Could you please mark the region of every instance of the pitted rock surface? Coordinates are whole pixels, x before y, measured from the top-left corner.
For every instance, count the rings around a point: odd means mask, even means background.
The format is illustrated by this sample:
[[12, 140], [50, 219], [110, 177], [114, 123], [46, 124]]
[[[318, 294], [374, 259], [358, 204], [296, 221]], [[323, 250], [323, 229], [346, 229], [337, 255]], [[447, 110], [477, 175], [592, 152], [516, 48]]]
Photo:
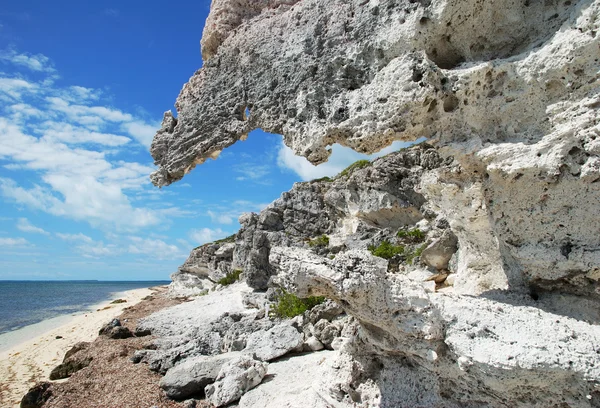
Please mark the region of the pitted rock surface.
[[[600, 225], [596, 218], [600, 196], [600, 35], [600, 0], [559, 1], [395, 0], [260, 0], [214, 0], [202, 40], [204, 65], [183, 88], [176, 103], [177, 119], [168, 111], [150, 149], [159, 169], [150, 177], [158, 187], [172, 183], [257, 128], [283, 135], [284, 143], [316, 165], [328, 159], [330, 145], [338, 143], [362, 152], [375, 152], [395, 141], [426, 137], [429, 143], [389, 155], [344, 177], [298, 184], [259, 214], [243, 214], [232, 252], [223, 250], [223, 266], [242, 269], [248, 286], [259, 291], [280, 286], [301, 296], [324, 295], [336, 301], [357, 323], [343, 327], [332, 342], [341, 352], [313, 388], [326, 406], [523, 407], [600, 406], [600, 361], [594, 345], [600, 343]], [[307, 317], [301, 329], [315, 348], [329, 340], [337, 325]], [[396, 236], [399, 229], [408, 231], [417, 227], [423, 234], [423, 242], [413, 245]], [[398, 251], [389, 261], [367, 251], [386, 241]], [[198, 272], [211, 261], [218, 272], [216, 251], [189, 263]], [[315, 240], [326, 234], [327, 245]]]

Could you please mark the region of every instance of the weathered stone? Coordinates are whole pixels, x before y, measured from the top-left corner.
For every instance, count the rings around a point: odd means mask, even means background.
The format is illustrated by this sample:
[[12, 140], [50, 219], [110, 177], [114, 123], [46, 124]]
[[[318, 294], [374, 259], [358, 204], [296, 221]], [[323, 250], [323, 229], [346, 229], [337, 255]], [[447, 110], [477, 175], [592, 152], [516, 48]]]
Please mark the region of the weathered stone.
[[86, 367], [90, 364], [93, 359], [91, 356], [87, 356], [80, 358], [74, 357], [76, 356], [72, 356], [64, 361], [52, 370], [49, 376], [49, 380], [55, 380], [67, 378], [76, 372]]
[[212, 356], [200, 356], [189, 358], [167, 371], [166, 375], [160, 380], [160, 386], [166, 393], [168, 397], [179, 400], [204, 393], [204, 388], [209, 384], [215, 381], [221, 369], [224, 364], [239, 356], [239, 353], [228, 353]]
[[51, 391], [52, 384], [47, 382], [42, 382], [37, 384], [28, 391], [22, 399], [20, 404], [20, 408], [42, 408], [45, 403], [52, 395], [52, 389]]
[[330, 346], [333, 340], [340, 335], [340, 329], [333, 324], [326, 320], [322, 319], [314, 325], [314, 336], [326, 346]]
[[266, 331], [263, 330], [252, 333], [248, 338], [246, 347], [243, 352], [252, 353], [261, 361], [270, 361], [286, 354], [302, 346], [303, 342], [303, 335], [298, 330], [291, 326], [286, 324], [281, 324]]
[[458, 249], [457, 245], [458, 241], [455, 235], [449, 230], [445, 230], [442, 236], [435, 241], [422, 251], [421, 258], [422, 262], [439, 270], [444, 270], [448, 268], [448, 264], [453, 255]]
[[305, 345], [305, 349], [308, 351], [317, 351], [321, 350], [325, 347], [323, 343], [313, 336], [311, 336], [306, 340]]
[[242, 355], [231, 360], [223, 365], [215, 382], [205, 388], [205, 393], [207, 398], [214, 406], [218, 407], [229, 404], [238, 400], [245, 393], [259, 384], [267, 373], [268, 363], [256, 360], [246, 355]]
[[113, 328], [122, 326], [120, 320], [115, 318], [101, 328], [99, 332], [99, 335], [108, 335], [111, 331]]

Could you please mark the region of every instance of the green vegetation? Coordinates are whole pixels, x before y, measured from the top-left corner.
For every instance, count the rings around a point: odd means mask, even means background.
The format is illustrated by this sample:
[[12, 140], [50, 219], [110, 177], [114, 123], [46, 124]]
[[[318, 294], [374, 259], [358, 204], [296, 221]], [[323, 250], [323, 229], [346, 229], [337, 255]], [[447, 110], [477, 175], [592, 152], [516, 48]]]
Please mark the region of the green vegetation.
[[400, 246], [394, 245], [387, 241], [382, 241], [379, 246], [369, 245], [368, 250], [374, 255], [386, 259], [390, 259], [395, 256], [403, 254], [405, 249], [404, 246]]
[[351, 174], [356, 170], [362, 169], [367, 167], [371, 165], [372, 163], [368, 160], [358, 160], [349, 166], [340, 173], [337, 177], [342, 177], [347, 176]]
[[219, 240], [214, 241], [215, 244], [226, 243], [231, 243], [235, 242], [235, 238], [236, 234], [234, 234], [232, 235], [227, 237]]
[[291, 318], [302, 314], [306, 311], [311, 309], [315, 306], [325, 301], [325, 297], [311, 297], [304, 299], [300, 298], [293, 294], [289, 293], [282, 289], [277, 298], [277, 302], [274, 306], [271, 312], [274, 316], [281, 318]]
[[413, 261], [416, 257], [420, 257], [423, 251], [427, 246], [427, 243], [426, 243], [415, 249], [417, 250], [407, 252], [406, 255], [406, 261], [407, 263], [412, 265]]
[[426, 236], [426, 234], [419, 229], [415, 228], [411, 230], [402, 230], [398, 231], [397, 236], [398, 237], [402, 239], [406, 239], [411, 241], [414, 242], [423, 242]]
[[226, 276], [217, 281], [218, 284], [226, 286], [234, 283], [239, 280], [240, 276], [241, 275], [243, 271], [240, 269], [236, 269], [226, 274]]
[[313, 247], [327, 247], [329, 244], [329, 238], [326, 234], [316, 238], [308, 241], [308, 245], [312, 248]]
[[217, 240], [213, 242], [206, 243], [202, 245], [195, 247], [194, 250], [196, 250], [202, 247], [215, 244], [230, 243], [234, 243], [236, 234], [234, 234], [232, 235], [219, 240]]
[[327, 176], [324, 177], [320, 178], [311, 180], [311, 183], [316, 182], [331, 182], [334, 180]]

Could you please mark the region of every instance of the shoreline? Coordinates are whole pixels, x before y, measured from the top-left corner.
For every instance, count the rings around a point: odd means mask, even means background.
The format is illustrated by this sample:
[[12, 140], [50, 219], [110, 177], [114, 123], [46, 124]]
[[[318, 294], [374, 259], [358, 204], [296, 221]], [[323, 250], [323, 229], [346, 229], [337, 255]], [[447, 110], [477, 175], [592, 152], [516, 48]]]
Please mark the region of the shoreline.
[[[109, 306], [112, 308], [118, 305], [111, 305], [111, 302], [120, 298], [127, 298], [129, 292], [142, 289], [152, 289], [151, 288], [140, 288], [127, 291], [114, 292], [110, 297], [103, 301], [89, 305], [80, 311], [73, 313], [57, 315], [32, 324], [21, 327], [4, 333], [0, 333], [0, 361], [4, 353], [24, 342], [33, 338], [39, 337], [50, 331], [70, 323], [74, 319], [82, 315], [86, 315], [100, 310]], [[124, 302], [123, 306], [128, 306]]]
[[[65, 353], [75, 344], [82, 341], [91, 342], [95, 340], [101, 327], [112, 319], [122, 314], [124, 309], [137, 304], [145, 297], [155, 292], [155, 288], [142, 288], [116, 293], [104, 302], [92, 306], [78, 314], [59, 316], [0, 335], [0, 401], [3, 406], [19, 406], [22, 397], [37, 381], [47, 381], [51, 370], [63, 361]], [[116, 304], [110, 303], [119, 297], [127, 302]]]

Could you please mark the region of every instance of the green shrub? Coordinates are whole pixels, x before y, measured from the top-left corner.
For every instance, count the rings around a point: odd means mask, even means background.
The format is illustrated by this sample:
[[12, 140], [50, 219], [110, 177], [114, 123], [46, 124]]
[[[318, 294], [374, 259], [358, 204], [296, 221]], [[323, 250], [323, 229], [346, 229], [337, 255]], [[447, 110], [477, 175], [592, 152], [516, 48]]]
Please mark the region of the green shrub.
[[289, 293], [282, 289], [276, 299], [276, 303], [271, 311], [272, 315], [281, 318], [291, 318], [302, 314], [306, 311], [311, 309], [315, 306], [326, 301], [325, 297], [311, 297], [303, 299], [296, 296], [296, 295]]
[[334, 180], [327, 176], [324, 177], [320, 178], [311, 180], [311, 183], [316, 182], [331, 182]]
[[236, 269], [226, 274], [226, 276], [217, 281], [218, 284], [226, 286], [234, 283], [239, 280], [240, 276], [241, 275], [243, 271], [240, 269]]
[[397, 236], [400, 238], [404, 239], [408, 239], [414, 242], [423, 242], [426, 236], [426, 234], [419, 229], [415, 228], [411, 230], [402, 230], [398, 231]]
[[326, 234], [316, 238], [307, 242], [310, 247], [327, 247], [329, 244], [329, 238]]
[[406, 262], [412, 265], [413, 263], [414, 258], [419, 257], [420, 257], [423, 251], [427, 246], [427, 242], [419, 247], [415, 250], [407, 253], [406, 256]]
[[338, 176], [338, 177], [342, 177], [347, 176], [351, 174], [356, 170], [362, 169], [367, 167], [371, 165], [371, 162], [368, 160], [358, 160], [349, 166], [341, 172]]
[[386, 259], [390, 259], [396, 255], [403, 254], [405, 249], [404, 246], [400, 246], [394, 245], [387, 241], [382, 241], [379, 246], [369, 245], [368, 250], [374, 255]]

